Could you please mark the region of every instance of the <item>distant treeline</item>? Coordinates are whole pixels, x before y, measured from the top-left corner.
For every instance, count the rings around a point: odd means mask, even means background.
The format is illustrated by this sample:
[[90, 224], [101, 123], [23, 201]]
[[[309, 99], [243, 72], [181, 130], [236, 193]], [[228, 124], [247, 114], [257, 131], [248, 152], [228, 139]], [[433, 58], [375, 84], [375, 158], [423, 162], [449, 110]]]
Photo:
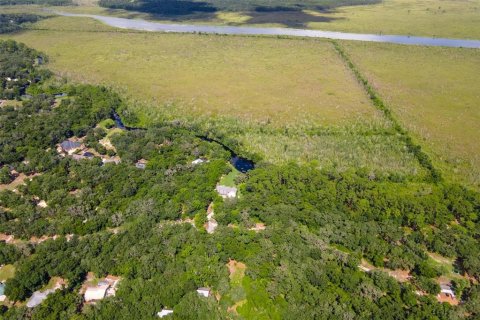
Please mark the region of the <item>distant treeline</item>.
[[291, 0], [276, 1], [262, 0], [213, 0], [197, 1], [193, 0], [189, 1], [185, 0], [145, 0], [141, 1], [119, 0], [100, 0], [99, 4], [104, 7], [131, 10], [166, 15], [186, 15], [201, 12], [230, 11], [278, 12], [283, 11], [297, 11], [305, 9], [320, 10], [325, 10], [341, 6], [353, 5], [371, 4], [381, 2], [378, 0], [309, 0], [305, 1]]

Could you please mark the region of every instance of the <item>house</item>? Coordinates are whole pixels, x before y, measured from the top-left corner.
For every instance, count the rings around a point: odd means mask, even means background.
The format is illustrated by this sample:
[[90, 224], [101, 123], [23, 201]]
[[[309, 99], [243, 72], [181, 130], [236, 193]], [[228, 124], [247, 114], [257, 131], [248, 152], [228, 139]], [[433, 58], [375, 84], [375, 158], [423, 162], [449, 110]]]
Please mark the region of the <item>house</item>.
[[60, 144], [61, 149], [65, 152], [70, 155], [77, 151], [81, 146], [81, 143], [73, 141], [66, 140]]
[[53, 288], [42, 291], [35, 291], [30, 298], [26, 304], [28, 308], [33, 308], [42, 303], [47, 297], [49, 295], [57, 290], [61, 289], [63, 288], [65, 284], [65, 280], [61, 279], [58, 279], [55, 284]]
[[200, 158], [197, 159], [191, 162], [192, 165], [197, 165], [202, 163], [206, 161]]
[[197, 293], [200, 295], [208, 298], [209, 297], [211, 292], [210, 293], [210, 289], [205, 287], [202, 287], [197, 289]]
[[458, 305], [459, 303], [451, 286], [449, 283], [440, 283], [440, 287], [441, 291], [440, 292], [437, 296], [437, 300], [442, 303], [447, 303], [451, 305]]
[[455, 295], [450, 285], [446, 284], [441, 284], [440, 288], [441, 288], [440, 296], [441, 295], [445, 295], [447, 297], [451, 298], [455, 298]]
[[233, 187], [230, 187], [221, 185], [217, 185], [216, 190], [222, 198], [235, 198], [237, 193], [237, 188]]
[[99, 282], [100, 283], [96, 286], [92, 287], [87, 287], [86, 292], [85, 290], [84, 298], [86, 302], [89, 302], [101, 300], [106, 296], [106, 293], [109, 287], [109, 283], [105, 283]]
[[136, 168], [141, 169], [145, 169], [147, 164], [147, 160], [143, 159], [139, 159], [141, 160], [138, 160], [136, 164], [135, 163]]
[[101, 280], [95, 285], [91, 285], [86, 287], [84, 294], [84, 298], [86, 302], [94, 302], [110, 296], [115, 296], [116, 290], [117, 290], [117, 286], [121, 278], [116, 276], [109, 275]]
[[166, 309], [162, 309], [161, 311], [157, 313], [157, 316], [161, 318], [162, 318], [168, 315], [173, 313], [173, 310]]
[[112, 163], [117, 164], [121, 163], [121, 159], [118, 157], [102, 157], [102, 160], [103, 164]]

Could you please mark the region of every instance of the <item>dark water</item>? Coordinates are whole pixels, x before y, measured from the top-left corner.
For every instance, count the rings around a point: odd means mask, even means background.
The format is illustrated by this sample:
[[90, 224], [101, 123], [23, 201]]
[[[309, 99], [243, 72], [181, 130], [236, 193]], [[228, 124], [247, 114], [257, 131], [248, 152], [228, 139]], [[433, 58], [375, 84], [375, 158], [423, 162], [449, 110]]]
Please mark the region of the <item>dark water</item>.
[[75, 17], [88, 17], [96, 19], [110, 26], [127, 29], [162, 32], [193, 33], [223, 34], [230, 35], [272, 35], [302, 37], [325, 38], [343, 40], [350, 40], [376, 42], [391, 43], [409, 45], [438, 46], [453, 47], [476, 48], [480, 48], [480, 40], [454, 39], [442, 38], [422, 37], [399, 35], [388, 35], [362, 34], [326, 31], [288, 28], [269, 28], [249, 27], [227, 26], [199, 25], [167, 24], [136, 19], [120, 18], [96, 15], [80, 14], [75, 14], [55, 11], [54, 13], [64, 16]]
[[120, 129], [125, 130], [127, 129], [120, 117], [117, 113], [118, 112], [113, 111], [112, 114], [112, 118], [115, 122], [116, 127]]
[[197, 137], [203, 140], [213, 143], [219, 144], [224, 149], [229, 152], [231, 156], [230, 161], [230, 162], [234, 168], [243, 173], [245, 173], [255, 168], [255, 164], [253, 161], [243, 157], [238, 156], [235, 151], [230, 148], [221, 142], [217, 140], [204, 136], [197, 135]]
[[245, 173], [253, 169], [254, 169], [255, 165], [253, 161], [237, 156], [231, 158], [230, 163], [239, 171], [243, 173]]

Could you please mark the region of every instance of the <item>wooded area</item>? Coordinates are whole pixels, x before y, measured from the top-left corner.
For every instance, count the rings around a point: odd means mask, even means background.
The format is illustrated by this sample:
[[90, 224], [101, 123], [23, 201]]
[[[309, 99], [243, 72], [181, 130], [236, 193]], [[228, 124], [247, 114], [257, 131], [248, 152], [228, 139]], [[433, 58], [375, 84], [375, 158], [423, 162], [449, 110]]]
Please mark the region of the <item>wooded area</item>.
[[[292, 164], [280, 166], [258, 161], [254, 169], [234, 178], [240, 195], [233, 199], [222, 199], [214, 190], [219, 180], [231, 170], [228, 161], [231, 154], [219, 144], [201, 140], [199, 129], [180, 122], [159, 123], [147, 128], [114, 129], [111, 119], [113, 111], [125, 118], [132, 117], [127, 105], [115, 92], [100, 86], [46, 83], [51, 73], [34, 62], [41, 54], [13, 41], [0, 42], [1, 76], [21, 79], [24, 92], [13, 90], [3, 82], [3, 97], [18, 98], [23, 94], [31, 95], [18, 106], [7, 105], [0, 108], [0, 160], [2, 185], [7, 185], [19, 173], [31, 178], [14, 190], [0, 190], [0, 234], [15, 239], [0, 241], [0, 265], [14, 265], [16, 274], [5, 283], [6, 302], [0, 310], [4, 319], [154, 319], [162, 308], [172, 309], [174, 319], [404, 319], [459, 319], [480, 317], [480, 248], [478, 239], [480, 204], [480, 195], [462, 186], [440, 181], [414, 182], [357, 168], [342, 172], [320, 170], [313, 166]], [[89, 272], [97, 276], [116, 275], [122, 278], [116, 295], [88, 305], [79, 291]], [[37, 307], [29, 308], [23, 304], [35, 291], [46, 287], [53, 276], [66, 279], [66, 287], [51, 294]], [[441, 277], [448, 278], [460, 305], [454, 306], [436, 301]], [[95, 152], [92, 157], [76, 157], [81, 153], [60, 151], [64, 141], [76, 142]], [[219, 226], [213, 234], [204, 230], [207, 210], [212, 203]], [[226, 265], [233, 260], [245, 264], [244, 273], [234, 278]], [[453, 270], [448, 270], [432, 261], [432, 253], [453, 260]], [[407, 271], [409, 281], [398, 281], [389, 271]], [[214, 294], [205, 299], [194, 291], [200, 287], [210, 288]], [[221, 139], [241, 153], [241, 147], [227, 136]], [[209, 160], [197, 165], [191, 163], [198, 158]], [[106, 162], [117, 156], [122, 162]], [[143, 159], [146, 168], [135, 166]], [[258, 223], [266, 228], [252, 229]]]

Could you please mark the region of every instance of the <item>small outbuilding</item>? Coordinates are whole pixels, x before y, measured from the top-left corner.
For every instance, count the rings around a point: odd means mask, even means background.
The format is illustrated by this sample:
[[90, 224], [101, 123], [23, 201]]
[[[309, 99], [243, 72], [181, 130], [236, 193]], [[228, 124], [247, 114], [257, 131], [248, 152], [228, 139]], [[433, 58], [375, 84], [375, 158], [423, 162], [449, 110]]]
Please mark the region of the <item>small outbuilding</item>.
[[161, 318], [162, 318], [170, 314], [173, 314], [173, 310], [166, 309], [162, 309], [161, 311], [157, 313], [157, 316]]
[[197, 159], [191, 162], [192, 165], [197, 165], [205, 162], [206, 161], [200, 158]]
[[197, 293], [200, 295], [208, 298], [209, 297], [211, 293], [210, 289], [205, 287], [202, 287], [197, 289]]
[[137, 161], [135, 165], [137, 167], [135, 168], [141, 169], [145, 169], [148, 161], [144, 159], [141, 159]]

